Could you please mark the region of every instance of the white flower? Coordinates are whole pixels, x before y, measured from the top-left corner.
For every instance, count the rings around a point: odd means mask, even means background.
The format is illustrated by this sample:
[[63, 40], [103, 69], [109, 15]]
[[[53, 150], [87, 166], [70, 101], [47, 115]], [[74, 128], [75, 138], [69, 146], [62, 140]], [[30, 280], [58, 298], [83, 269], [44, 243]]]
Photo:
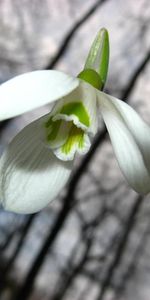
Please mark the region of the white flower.
[[12, 117], [54, 101], [58, 100], [49, 114], [35, 121], [27, 126], [14, 138], [5, 151], [0, 160], [0, 198], [5, 209], [21, 213], [33, 213], [45, 207], [51, 200], [55, 198], [67, 181], [72, 170], [74, 158], [76, 154], [85, 154], [89, 149], [93, 138], [97, 130], [98, 116], [99, 112], [103, 118], [109, 133], [116, 156], [121, 169], [128, 182], [134, 190], [140, 193], [148, 193], [150, 190], [150, 128], [129, 105], [111, 96], [99, 91], [81, 79], [74, 78], [58, 71], [36, 71], [16, 77], [0, 86], [0, 97], [1, 101], [0, 120]]

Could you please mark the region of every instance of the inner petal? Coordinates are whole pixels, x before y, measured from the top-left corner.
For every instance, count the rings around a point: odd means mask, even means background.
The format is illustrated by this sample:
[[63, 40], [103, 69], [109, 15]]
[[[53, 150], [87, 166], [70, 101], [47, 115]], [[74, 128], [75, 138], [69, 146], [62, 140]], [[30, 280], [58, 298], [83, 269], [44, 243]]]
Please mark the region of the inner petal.
[[64, 104], [60, 111], [57, 112], [53, 117], [53, 121], [59, 120], [62, 119], [68, 121], [73, 121], [74, 124], [78, 127], [84, 129], [82, 130], [87, 130], [90, 125], [90, 119], [88, 114], [82, 102], [72, 102]]
[[85, 130], [83, 130], [82, 126], [79, 121], [77, 122], [74, 115], [67, 116], [69, 115], [60, 114], [62, 115], [57, 115], [48, 119], [45, 124], [46, 133], [46, 137], [47, 143], [50, 148], [59, 159], [64, 160], [73, 160], [76, 153], [83, 154], [85, 154], [89, 149], [91, 144], [88, 136]]
[[63, 120], [59, 119], [60, 120], [53, 121], [51, 117], [45, 124], [46, 130], [46, 140], [48, 144], [51, 149], [55, 149], [63, 145], [66, 141], [68, 137], [70, 129], [72, 125], [72, 122], [67, 122]]
[[90, 85], [81, 82], [79, 87], [76, 91], [61, 99], [53, 108], [45, 125], [46, 131], [46, 137], [47, 143], [49, 147], [59, 159], [64, 160], [73, 160], [76, 153], [85, 154], [89, 149], [91, 144], [90, 140], [95, 134], [97, 130], [97, 120], [98, 122], [97, 113], [97, 108], [96, 95], [95, 90], [90, 87]]
[[[92, 136], [94, 136], [97, 131], [98, 126], [97, 109], [97, 102], [95, 89], [91, 87], [92, 86], [88, 84], [81, 80], [80, 83], [79, 87], [68, 95], [63, 98], [55, 104], [49, 116], [53, 117], [53, 121], [55, 121], [61, 118], [66, 120], [69, 121], [73, 120], [74, 124], [78, 127], [80, 127], [91, 135]], [[80, 122], [80, 126], [79, 125]]]
[[70, 130], [69, 135], [65, 143], [60, 147], [55, 150], [54, 149], [54, 153], [59, 159], [64, 160], [73, 160], [77, 152], [79, 154], [84, 154], [88, 152], [89, 149], [91, 144], [88, 136], [82, 129], [77, 127], [72, 123], [72, 126]]
[[63, 153], [67, 155], [71, 150], [71, 149], [75, 147], [77, 149], [78, 147], [81, 148], [83, 147], [83, 139], [84, 133], [82, 129], [75, 127], [77, 126], [72, 125], [69, 135], [66, 142], [64, 144], [61, 148], [62, 152]]

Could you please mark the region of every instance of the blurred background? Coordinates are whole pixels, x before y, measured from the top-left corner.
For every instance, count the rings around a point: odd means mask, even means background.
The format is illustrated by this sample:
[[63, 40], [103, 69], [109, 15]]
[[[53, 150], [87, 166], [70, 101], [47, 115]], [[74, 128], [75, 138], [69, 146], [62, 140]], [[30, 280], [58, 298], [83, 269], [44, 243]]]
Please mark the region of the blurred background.
[[[33, 215], [18, 215], [0, 210], [0, 300], [136, 300], [150, 300], [150, 207], [149, 196], [142, 198], [129, 188], [119, 169], [107, 134], [104, 125], [100, 121], [100, 128], [90, 151], [87, 155], [76, 159], [74, 171], [70, 181], [57, 199], [41, 212]], [[38, 69], [58, 69], [76, 76], [81, 70], [92, 42], [98, 30], [102, 27], [106, 27], [110, 35], [110, 59], [109, 74], [105, 90], [117, 97], [124, 99], [136, 109], [146, 121], [150, 123], [150, 66], [149, 62], [150, 54], [150, 6], [148, 0], [133, 1], [109, 0], [15, 0], [0, 0], [0, 84], [18, 74]], [[32, 120], [49, 111], [50, 107], [45, 107], [0, 124], [0, 148], [1, 152], [16, 133]]]

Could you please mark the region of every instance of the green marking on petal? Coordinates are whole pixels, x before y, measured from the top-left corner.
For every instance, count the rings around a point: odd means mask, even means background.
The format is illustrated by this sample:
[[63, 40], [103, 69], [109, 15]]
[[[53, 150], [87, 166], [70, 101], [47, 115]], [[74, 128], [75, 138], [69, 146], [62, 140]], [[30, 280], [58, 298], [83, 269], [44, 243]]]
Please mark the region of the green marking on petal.
[[78, 144], [79, 149], [83, 149], [84, 145], [84, 136], [83, 134]]
[[73, 147], [76, 147], [81, 149], [82, 147], [83, 149], [84, 143], [84, 133], [82, 129], [78, 128], [73, 125], [70, 131], [69, 137], [68, 138], [65, 144], [61, 147], [62, 153], [66, 154], [66, 155], [70, 153]]
[[84, 106], [81, 102], [70, 102], [72, 103], [65, 104], [61, 110], [60, 113], [63, 114], [70, 116], [70, 115], [74, 115], [78, 117], [79, 121], [83, 124], [88, 127], [90, 126], [90, 121], [89, 116]]

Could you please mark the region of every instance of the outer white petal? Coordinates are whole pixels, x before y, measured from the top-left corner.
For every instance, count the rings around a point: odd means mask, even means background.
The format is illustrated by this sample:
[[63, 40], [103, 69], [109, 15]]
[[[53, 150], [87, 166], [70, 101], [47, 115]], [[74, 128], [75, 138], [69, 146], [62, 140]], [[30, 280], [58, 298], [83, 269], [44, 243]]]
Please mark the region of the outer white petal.
[[123, 102], [102, 92], [98, 92], [98, 98], [100, 107], [100, 111], [106, 124], [113, 146], [118, 162], [127, 180], [134, 190], [140, 193], [146, 193], [150, 192], [150, 128], [139, 116], [130, 106]]
[[79, 80], [59, 71], [47, 70], [43, 71], [36, 71], [24, 74], [13, 78], [0, 86], [0, 120], [2, 120], [22, 114], [28, 111], [46, 104], [54, 101], [68, 94], [76, 88], [79, 84]]
[[43, 136], [43, 129], [41, 125], [42, 118], [24, 128], [13, 140], [9, 145], [7, 149], [2, 156], [0, 160], [0, 198], [5, 209], [19, 213], [33, 213], [38, 211], [47, 205], [50, 201], [54, 199], [64, 186], [68, 179], [72, 169], [72, 162], [65, 162], [58, 160], [44, 144], [42, 140]]

